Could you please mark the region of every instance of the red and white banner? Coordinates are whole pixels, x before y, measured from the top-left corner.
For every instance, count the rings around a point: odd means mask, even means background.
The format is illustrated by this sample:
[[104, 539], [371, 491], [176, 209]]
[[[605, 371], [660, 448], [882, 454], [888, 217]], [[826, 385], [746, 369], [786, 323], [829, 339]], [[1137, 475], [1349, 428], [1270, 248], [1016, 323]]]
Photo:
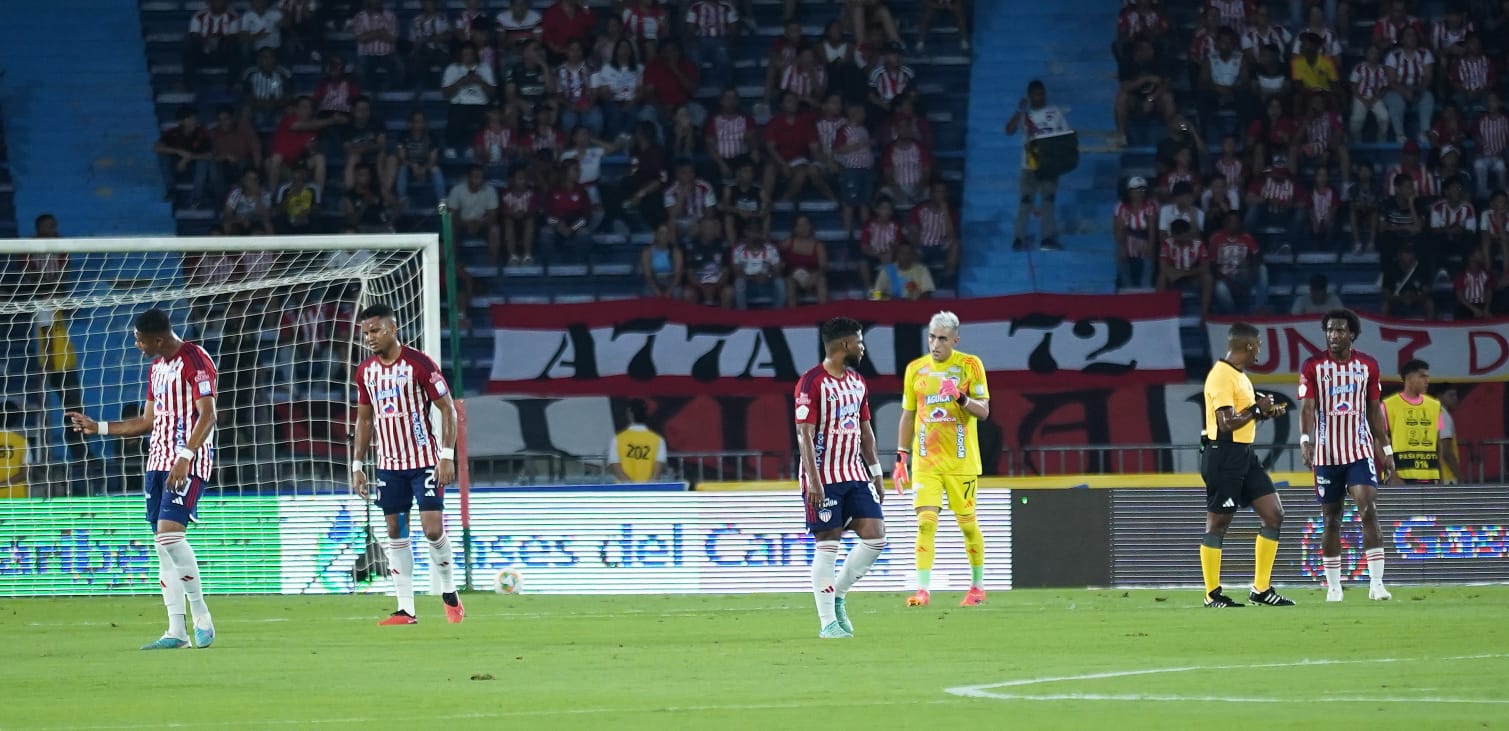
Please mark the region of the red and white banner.
[[911, 360], [924, 355], [927, 323], [936, 312], [947, 308], [962, 319], [960, 349], [981, 357], [991, 376], [1003, 378], [994, 388], [1043, 386], [1082, 387], [1175, 382], [1185, 377], [1175, 294], [1107, 296], [1042, 295], [926, 302], [853, 301], [787, 310], [734, 311], [656, 299], [561, 305], [494, 305], [495, 352], [488, 390], [492, 393], [637, 396], [693, 394], [750, 395], [789, 392], [800, 374], [822, 360], [818, 326], [831, 317], [850, 316], [865, 324], [866, 357], [860, 368], [874, 390], [896, 390], [900, 373]]
[[[1421, 359], [1429, 363], [1432, 379], [1442, 381], [1509, 381], [1509, 321], [1467, 322], [1433, 322], [1388, 319], [1360, 313], [1362, 331], [1354, 347], [1376, 358], [1382, 367], [1384, 379], [1398, 380], [1398, 368], [1411, 359]], [[1257, 327], [1261, 333], [1263, 348], [1260, 359], [1248, 368], [1255, 381], [1295, 381], [1301, 365], [1307, 358], [1325, 353], [1326, 347], [1319, 316], [1242, 320]], [[1228, 327], [1237, 320], [1208, 321], [1207, 332], [1213, 357], [1219, 358], [1225, 352]]]

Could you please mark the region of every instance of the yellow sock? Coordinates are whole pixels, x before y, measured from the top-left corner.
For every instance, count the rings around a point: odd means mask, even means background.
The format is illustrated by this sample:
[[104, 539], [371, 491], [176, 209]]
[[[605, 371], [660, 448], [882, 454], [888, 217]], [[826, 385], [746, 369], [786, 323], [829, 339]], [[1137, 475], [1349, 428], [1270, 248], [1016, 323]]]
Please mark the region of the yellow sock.
[[1221, 586], [1220, 572], [1221, 566], [1222, 549], [1201, 544], [1200, 551], [1200, 559], [1205, 587], [1207, 594]]
[[984, 538], [975, 516], [971, 515], [956, 516], [956, 520], [963, 535], [969, 564], [972, 567], [979, 567], [984, 565]]
[[915, 558], [916, 568], [920, 571], [930, 571], [934, 565], [935, 553], [935, 539], [939, 518], [937, 513], [932, 511], [924, 511], [918, 514], [918, 529], [915, 548]]
[[1261, 593], [1271, 587], [1271, 577], [1279, 544], [1276, 538], [1260, 535], [1256, 538], [1255, 553], [1255, 571], [1253, 585], [1253, 590]]

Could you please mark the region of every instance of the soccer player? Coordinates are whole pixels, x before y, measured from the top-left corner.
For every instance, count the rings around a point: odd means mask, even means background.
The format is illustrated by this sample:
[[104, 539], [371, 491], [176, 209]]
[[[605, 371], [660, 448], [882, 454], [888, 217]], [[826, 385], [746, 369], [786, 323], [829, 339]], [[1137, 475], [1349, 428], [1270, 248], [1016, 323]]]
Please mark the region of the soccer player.
[[1223, 593], [1220, 574], [1223, 540], [1234, 514], [1241, 508], [1250, 505], [1261, 521], [1255, 548], [1255, 572], [1249, 602], [1271, 606], [1294, 606], [1294, 602], [1278, 594], [1270, 584], [1283, 517], [1283, 507], [1272, 482], [1253, 449], [1257, 421], [1274, 417], [1284, 410], [1268, 395], [1257, 396], [1244, 369], [1256, 360], [1262, 348], [1258, 330], [1248, 323], [1237, 323], [1229, 327], [1226, 356], [1214, 364], [1204, 383], [1205, 428], [1202, 435], [1201, 472], [1207, 495], [1206, 529], [1199, 552], [1206, 593], [1204, 605], [1211, 608], [1244, 607]]
[[[811, 567], [813, 588], [821, 627], [820, 639], [851, 638], [854, 630], [846, 611], [845, 596], [855, 583], [866, 574], [886, 546], [882, 508], [883, 496], [882, 471], [872, 428], [867, 385], [855, 369], [865, 353], [861, 324], [852, 319], [840, 317], [825, 322], [820, 331], [826, 358], [801, 376], [794, 393], [796, 427], [801, 459], [799, 477], [806, 508], [806, 524], [816, 543]], [[846, 529], [854, 531], [861, 540], [848, 554], [835, 584], [835, 568], [842, 534]]]
[[1393, 469], [1393, 448], [1388, 444], [1387, 427], [1381, 407], [1380, 369], [1376, 360], [1352, 348], [1361, 328], [1360, 318], [1350, 310], [1340, 309], [1323, 314], [1322, 325], [1329, 353], [1309, 359], [1302, 365], [1297, 395], [1302, 402], [1300, 443], [1305, 465], [1314, 467], [1316, 489], [1324, 519], [1322, 556], [1327, 588], [1326, 602], [1343, 601], [1341, 581], [1341, 527], [1345, 497], [1351, 494], [1362, 522], [1364, 552], [1370, 576], [1369, 599], [1386, 601], [1392, 597], [1383, 584], [1385, 556], [1376, 510], [1376, 497], [1380, 471], [1386, 477]]
[[955, 350], [959, 340], [959, 318], [946, 310], [933, 316], [929, 324], [928, 339], [930, 354], [912, 361], [905, 370], [902, 388], [902, 411], [898, 433], [898, 453], [892, 476], [898, 493], [903, 492], [911, 480], [908, 462], [913, 460], [917, 475], [914, 507], [918, 520], [915, 556], [918, 590], [906, 600], [907, 606], [927, 606], [930, 600], [929, 587], [940, 508], [945, 495], [964, 538], [971, 574], [971, 584], [960, 606], [973, 606], [983, 603], [984, 539], [975, 515], [975, 500], [978, 478], [982, 471], [977, 436], [977, 421], [990, 416], [989, 391], [983, 366], [978, 357]]
[[[454, 551], [443, 526], [443, 491], [455, 478], [456, 410], [439, 366], [425, 354], [398, 341], [395, 314], [388, 306], [376, 303], [359, 312], [358, 323], [366, 345], [374, 354], [357, 366], [358, 413], [355, 435], [356, 444], [351, 464], [353, 490], [364, 499], [370, 494], [363, 460], [375, 439], [377, 450], [376, 501], [384, 513], [388, 533], [387, 560], [394, 582], [398, 609], [378, 624], [385, 626], [417, 624], [413, 585], [414, 562], [408, 522], [411, 506], [417, 502], [430, 554], [433, 578], [442, 595], [448, 622], [460, 623], [465, 615], [454, 581]], [[440, 433], [435, 435], [431, 420], [432, 407], [440, 410]]]
[[146, 520], [154, 525], [160, 584], [170, 624], [161, 638], [141, 648], [145, 650], [177, 649], [191, 646], [185, 619], [185, 600], [193, 616], [193, 647], [208, 648], [217, 636], [206, 604], [196, 556], [186, 537], [186, 526], [193, 520], [197, 501], [211, 476], [214, 456], [213, 437], [215, 424], [216, 368], [207, 353], [198, 345], [181, 340], [174, 332], [167, 312], [153, 308], [139, 315], [134, 322], [135, 347], [151, 359], [145, 406], [139, 416], [116, 421], [97, 421], [79, 412], [66, 413], [74, 432], [131, 437], [150, 434], [145, 476]]
[[1388, 430], [1396, 468], [1387, 480], [1387, 484], [1438, 484], [1445, 475], [1458, 473], [1455, 450], [1448, 448], [1446, 415], [1440, 400], [1427, 394], [1430, 381], [1429, 364], [1423, 360], [1413, 359], [1403, 364], [1400, 373], [1404, 389], [1380, 401]]

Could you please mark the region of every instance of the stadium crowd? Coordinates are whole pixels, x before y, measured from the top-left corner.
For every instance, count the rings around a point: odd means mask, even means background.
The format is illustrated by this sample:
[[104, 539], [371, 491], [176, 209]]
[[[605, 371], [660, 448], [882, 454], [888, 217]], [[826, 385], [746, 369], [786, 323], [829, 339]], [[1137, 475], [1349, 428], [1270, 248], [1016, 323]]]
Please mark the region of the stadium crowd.
[[[1286, 7], [1249, 0], [1205, 0], [1193, 28], [1179, 27], [1158, 0], [1126, 2], [1112, 47], [1119, 69], [1114, 111], [1117, 143], [1155, 147], [1153, 169], [1125, 177], [1113, 222], [1122, 288], [1184, 289], [1198, 295], [1202, 314], [1267, 311], [1270, 259], [1292, 260], [1296, 254], [1334, 253], [1337, 261], [1375, 256], [1379, 265], [1378, 309], [1395, 317], [1482, 319], [1509, 312], [1509, 197], [1505, 191], [1505, 156], [1509, 133], [1497, 60], [1509, 46], [1509, 4], [1460, 0], [1442, 2], [1291, 0]], [[1295, 297], [1293, 313], [1309, 313], [1335, 295], [1324, 281], [1312, 280], [1310, 294]]]
[[[960, 248], [954, 194], [933, 169], [931, 126], [919, 106], [916, 73], [902, 60], [906, 49], [886, 0], [848, 0], [820, 38], [804, 37], [796, 0], [786, 2], [784, 31], [770, 42], [762, 98], [749, 105], [734, 88], [730, 41], [756, 29], [749, 0], [618, 0], [594, 8], [578, 0], [558, 0], [542, 10], [523, 0], [496, 9], [472, 0], [458, 14], [431, 0], [400, 16], [387, 1], [254, 0], [237, 9], [225, 0], [211, 0], [191, 18], [183, 47], [184, 91], [195, 94], [156, 144], [169, 197], [180, 182], [193, 187], [186, 207], [218, 210], [217, 234], [242, 235], [392, 231], [400, 211], [443, 200], [454, 213], [460, 238], [485, 242], [489, 268], [588, 266], [600, 260], [600, 233], [649, 238], [637, 260], [645, 294], [725, 306], [786, 306], [829, 299], [831, 272], [852, 267], [871, 297], [926, 298], [956, 277]], [[931, 0], [924, 5], [915, 52], [923, 53], [933, 14], [943, 10], [966, 22], [963, 0]], [[843, 239], [818, 238], [808, 211], [841, 209]], [[405, 129], [389, 131], [372, 109], [380, 103], [415, 105]], [[289, 65], [321, 62], [326, 73], [312, 89], [299, 88]], [[447, 102], [444, 122], [427, 118], [414, 102], [437, 90]], [[448, 179], [442, 160], [468, 163], [464, 179]], [[332, 37], [354, 36], [355, 57], [344, 57]], [[460, 297], [481, 294], [466, 275]], [[603, 163], [617, 159], [629, 163], [617, 176]], [[200, 120], [213, 100], [214, 123]], [[327, 227], [323, 210], [340, 213]]]

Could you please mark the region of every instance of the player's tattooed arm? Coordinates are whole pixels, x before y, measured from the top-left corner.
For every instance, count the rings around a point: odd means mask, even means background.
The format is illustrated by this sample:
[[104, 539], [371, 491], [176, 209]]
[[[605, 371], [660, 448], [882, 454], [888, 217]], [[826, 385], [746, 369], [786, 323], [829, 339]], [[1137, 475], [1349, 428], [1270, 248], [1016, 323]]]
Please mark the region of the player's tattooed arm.
[[815, 457], [815, 433], [818, 426], [808, 423], [798, 423], [797, 432], [800, 455], [800, 468], [807, 477], [806, 498], [809, 505], [816, 509], [821, 507], [825, 496]]

